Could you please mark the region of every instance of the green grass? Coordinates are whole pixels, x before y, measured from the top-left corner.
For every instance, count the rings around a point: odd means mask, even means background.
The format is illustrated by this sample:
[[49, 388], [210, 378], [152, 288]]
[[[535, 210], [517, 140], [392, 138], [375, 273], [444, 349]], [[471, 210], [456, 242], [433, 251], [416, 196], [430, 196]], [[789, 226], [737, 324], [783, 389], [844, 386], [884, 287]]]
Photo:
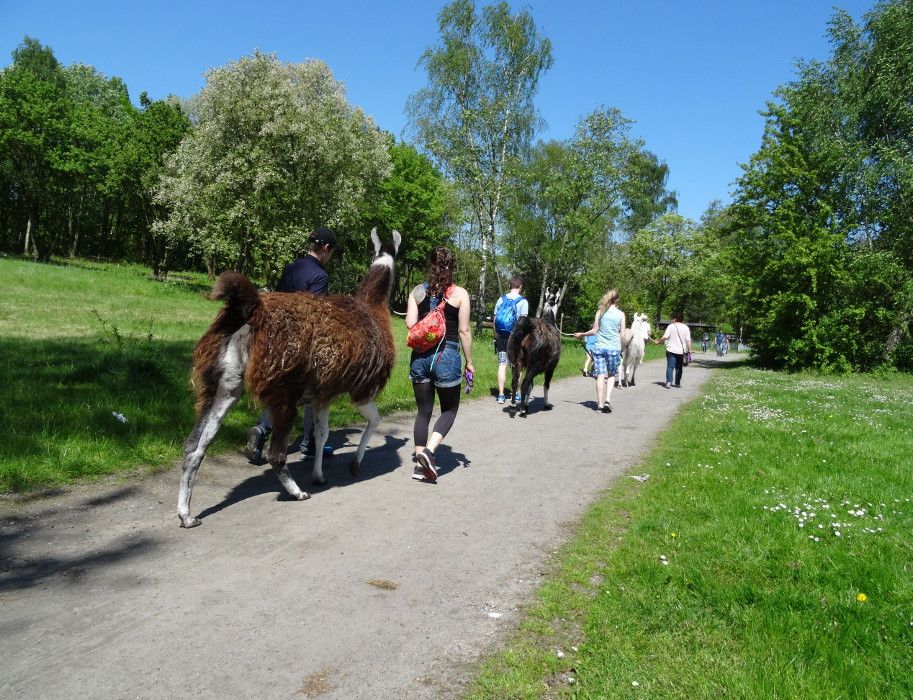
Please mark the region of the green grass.
[[[3, 389], [0, 416], [4, 438], [0, 443], [0, 492], [26, 492], [54, 485], [140, 467], [148, 469], [168, 468], [180, 455], [180, 448], [194, 421], [189, 378], [191, 350], [220, 307], [204, 298], [212, 284], [201, 274], [172, 274], [168, 283], [152, 281], [147, 267], [78, 261], [46, 266], [23, 260], [0, 258], [0, 385]], [[378, 400], [381, 414], [414, 410], [403, 322], [394, 318], [393, 326], [400, 348], [392, 378]], [[242, 448], [247, 430], [260, 410], [244, 397], [230, 413], [210, 451], [232, 450]], [[476, 383], [472, 398], [488, 397], [496, 385], [496, 365], [490, 331], [474, 339]], [[582, 342], [567, 340], [556, 377], [575, 375], [583, 363]], [[364, 422], [347, 401], [339, 400], [331, 410], [332, 427]], [[126, 424], [116, 420], [115, 412], [127, 417]]]
[[771, 373], [740, 367], [719, 372], [700, 399], [685, 407], [648, 459], [631, 473], [652, 475], [644, 484], [624, 477], [589, 510], [572, 541], [557, 555], [553, 571], [507, 649], [485, 663], [470, 697], [501, 698], [574, 696], [584, 698], [910, 698], [913, 694], [913, 472], [909, 467], [913, 444], [909, 407], [913, 402], [913, 378], [858, 376], [837, 378]]

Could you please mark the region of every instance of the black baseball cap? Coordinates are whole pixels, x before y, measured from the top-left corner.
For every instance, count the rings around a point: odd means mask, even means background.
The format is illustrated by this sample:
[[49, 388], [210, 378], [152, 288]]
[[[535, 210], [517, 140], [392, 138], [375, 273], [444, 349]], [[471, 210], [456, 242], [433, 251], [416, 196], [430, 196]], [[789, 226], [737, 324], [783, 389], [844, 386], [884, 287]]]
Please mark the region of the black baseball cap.
[[324, 245], [328, 245], [332, 248], [337, 248], [337, 241], [334, 232], [330, 229], [322, 226], [316, 228], [309, 236], [309, 242], [313, 244]]

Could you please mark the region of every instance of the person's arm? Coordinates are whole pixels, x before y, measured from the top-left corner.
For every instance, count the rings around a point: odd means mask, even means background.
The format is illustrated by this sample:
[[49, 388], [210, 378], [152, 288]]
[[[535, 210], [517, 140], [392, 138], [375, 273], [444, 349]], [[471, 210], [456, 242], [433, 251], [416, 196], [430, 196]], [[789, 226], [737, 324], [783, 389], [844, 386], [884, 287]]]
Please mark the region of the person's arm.
[[405, 321], [407, 329], [411, 329], [418, 321], [418, 305], [413, 294], [410, 293], [407, 304], [407, 309]]
[[470, 324], [470, 302], [468, 292], [464, 289], [460, 287], [459, 296], [460, 303], [458, 312], [459, 334], [465, 360], [465, 369], [474, 374], [474, 367], [472, 359], [472, 340]]
[[667, 326], [665, 331], [662, 337], [652, 340], [653, 344], [658, 344], [662, 343], [667, 340], [670, 334], [670, 329], [672, 328], [672, 324]]
[[598, 331], [599, 322], [599, 318], [598, 313], [594, 318], [594, 323], [592, 327], [589, 331], [585, 332], [574, 332], [574, 337], [579, 338], [596, 335]]

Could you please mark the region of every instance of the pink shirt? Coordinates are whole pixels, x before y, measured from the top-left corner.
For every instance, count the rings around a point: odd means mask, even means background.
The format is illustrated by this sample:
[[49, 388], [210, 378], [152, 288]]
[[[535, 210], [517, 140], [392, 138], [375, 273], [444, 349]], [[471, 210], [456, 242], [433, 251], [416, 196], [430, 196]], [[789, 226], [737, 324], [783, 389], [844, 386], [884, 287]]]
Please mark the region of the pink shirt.
[[691, 337], [689, 327], [685, 324], [676, 322], [669, 325], [666, 329], [662, 339], [665, 343], [666, 350], [671, 353], [676, 354], [685, 354], [691, 345]]

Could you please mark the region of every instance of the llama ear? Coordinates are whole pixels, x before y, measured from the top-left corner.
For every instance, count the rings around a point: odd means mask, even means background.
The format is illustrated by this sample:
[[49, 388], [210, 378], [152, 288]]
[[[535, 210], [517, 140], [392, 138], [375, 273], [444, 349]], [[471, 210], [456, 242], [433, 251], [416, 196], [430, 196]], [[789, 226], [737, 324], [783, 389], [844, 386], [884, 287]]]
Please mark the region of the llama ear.
[[377, 227], [372, 228], [371, 234], [371, 238], [374, 248], [374, 256], [378, 257], [380, 253], [381, 244], [379, 238], [377, 234]]
[[399, 231], [394, 229], [392, 233], [394, 248], [394, 254], [397, 254], [402, 240], [401, 233], [400, 235]]

